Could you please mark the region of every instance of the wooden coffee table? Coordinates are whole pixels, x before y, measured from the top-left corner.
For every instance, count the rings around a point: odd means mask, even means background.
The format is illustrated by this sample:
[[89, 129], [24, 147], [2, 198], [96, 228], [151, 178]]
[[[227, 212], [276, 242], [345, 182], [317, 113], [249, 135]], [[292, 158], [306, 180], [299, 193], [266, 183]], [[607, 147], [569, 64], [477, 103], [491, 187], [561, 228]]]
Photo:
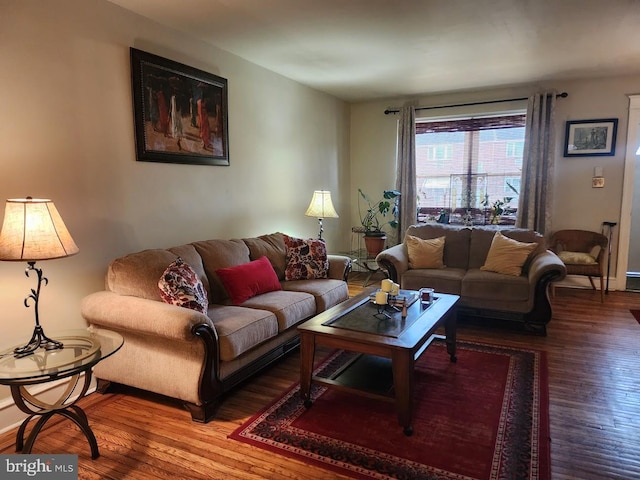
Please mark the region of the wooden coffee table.
[[[407, 310], [407, 316], [403, 319], [401, 311], [386, 310], [390, 318], [378, 314], [377, 306], [370, 302], [369, 295], [374, 289], [370, 289], [318, 315], [298, 327], [301, 341], [301, 368], [300, 393], [306, 407], [312, 407], [310, 392], [312, 381], [336, 388], [348, 389], [372, 396], [392, 396], [395, 400], [399, 423], [406, 435], [413, 434], [412, 419], [415, 363], [435, 338], [445, 338], [448, 353], [452, 362], [456, 362], [456, 319], [455, 308], [460, 296], [445, 294], [436, 294], [434, 302], [427, 308], [423, 308], [419, 300], [412, 304]], [[356, 358], [329, 378], [313, 376], [314, 359], [316, 346], [323, 346], [361, 353]], [[379, 388], [377, 380], [384, 377], [377, 369], [385, 364], [390, 364], [392, 375], [392, 386]], [[445, 336], [434, 334], [440, 326], [444, 326]], [[370, 377], [372, 385], [363, 385], [363, 377]], [[351, 369], [357, 370], [357, 375], [348, 375]], [[354, 377], [359, 385], [353, 384]]]

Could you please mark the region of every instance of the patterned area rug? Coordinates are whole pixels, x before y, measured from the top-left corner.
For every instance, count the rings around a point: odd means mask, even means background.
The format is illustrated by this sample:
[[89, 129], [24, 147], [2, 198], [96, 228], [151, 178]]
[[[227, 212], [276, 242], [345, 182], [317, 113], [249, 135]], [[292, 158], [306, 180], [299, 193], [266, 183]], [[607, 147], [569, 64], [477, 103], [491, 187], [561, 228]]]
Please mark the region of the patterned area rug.
[[[413, 423], [414, 434], [406, 437], [398, 423], [393, 403], [322, 386], [312, 387], [313, 405], [307, 410], [300, 401], [298, 384], [231, 434], [230, 438], [356, 478], [386, 479], [391, 478], [437, 480], [506, 479], [546, 480], [550, 478], [550, 469], [547, 366], [545, 352], [502, 347], [468, 342], [458, 342], [457, 363], [451, 363], [442, 342], [434, 342], [416, 364]], [[324, 360], [314, 374], [328, 377], [346, 363], [355, 354], [339, 350]], [[380, 377], [390, 373], [376, 372], [372, 375]]]

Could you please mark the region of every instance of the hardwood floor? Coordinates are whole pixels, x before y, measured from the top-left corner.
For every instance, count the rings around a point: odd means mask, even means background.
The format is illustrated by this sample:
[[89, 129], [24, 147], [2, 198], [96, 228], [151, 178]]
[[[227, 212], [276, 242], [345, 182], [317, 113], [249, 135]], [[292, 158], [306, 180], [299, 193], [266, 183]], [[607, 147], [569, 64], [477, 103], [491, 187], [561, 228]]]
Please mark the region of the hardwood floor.
[[[610, 292], [602, 305], [598, 292], [558, 288], [554, 300], [554, 318], [549, 325], [547, 337], [532, 336], [495, 325], [490, 326], [462, 323], [458, 330], [458, 339], [517, 346], [528, 346], [548, 352], [552, 473], [553, 479], [581, 479], [588, 480], [640, 478], [640, 376], [637, 368], [640, 355], [640, 326], [628, 309], [640, 309], [640, 293]], [[193, 423], [188, 412], [174, 402], [133, 391], [122, 390], [113, 394], [93, 394], [80, 401], [98, 440], [101, 456], [91, 461], [88, 444], [77, 428], [67, 420], [59, 420], [47, 425], [36, 442], [33, 453], [79, 453], [79, 479], [317, 479], [346, 478], [324, 470], [227, 439], [227, 435], [257, 411], [268, 404], [298, 378], [298, 354], [294, 353], [246, 383], [230, 395], [220, 409], [216, 420], [206, 424]], [[15, 453], [15, 430], [0, 436], [0, 454]], [[361, 280], [355, 279], [350, 285], [351, 294], [360, 290]]]

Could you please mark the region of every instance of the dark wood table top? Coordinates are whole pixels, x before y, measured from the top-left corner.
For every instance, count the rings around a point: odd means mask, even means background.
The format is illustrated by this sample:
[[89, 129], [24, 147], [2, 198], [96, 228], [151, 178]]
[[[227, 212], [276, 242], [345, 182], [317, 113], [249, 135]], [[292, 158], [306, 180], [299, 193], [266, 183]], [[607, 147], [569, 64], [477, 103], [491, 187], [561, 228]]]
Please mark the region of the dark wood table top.
[[375, 315], [378, 313], [378, 306], [370, 302], [370, 295], [378, 289], [372, 288], [365, 290], [360, 294], [323, 312], [299, 326], [298, 330], [302, 333], [308, 333], [318, 336], [327, 336], [368, 343], [382, 345], [393, 348], [405, 348], [412, 349], [422, 342], [426, 334], [433, 332], [439, 326], [439, 322], [452, 310], [459, 299], [457, 295], [436, 293], [434, 302], [427, 308], [423, 309], [419, 300], [412, 304], [407, 310], [407, 317], [403, 319], [401, 311], [394, 312], [390, 309], [385, 310], [392, 316], [388, 319], [381, 319]]

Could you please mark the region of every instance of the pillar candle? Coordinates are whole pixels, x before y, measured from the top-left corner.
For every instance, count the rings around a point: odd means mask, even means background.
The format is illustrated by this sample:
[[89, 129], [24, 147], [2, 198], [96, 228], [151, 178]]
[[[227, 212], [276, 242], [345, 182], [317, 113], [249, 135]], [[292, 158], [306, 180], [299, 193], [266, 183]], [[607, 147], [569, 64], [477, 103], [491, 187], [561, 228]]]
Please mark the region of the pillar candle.
[[390, 292], [394, 283], [389, 279], [383, 279], [381, 283], [381, 290], [384, 292]]
[[399, 295], [400, 286], [396, 283], [393, 283], [390, 293], [392, 296], [396, 296]]
[[375, 303], [381, 305], [386, 305], [388, 296], [387, 292], [381, 291], [377, 291], [376, 294], [375, 299]]

